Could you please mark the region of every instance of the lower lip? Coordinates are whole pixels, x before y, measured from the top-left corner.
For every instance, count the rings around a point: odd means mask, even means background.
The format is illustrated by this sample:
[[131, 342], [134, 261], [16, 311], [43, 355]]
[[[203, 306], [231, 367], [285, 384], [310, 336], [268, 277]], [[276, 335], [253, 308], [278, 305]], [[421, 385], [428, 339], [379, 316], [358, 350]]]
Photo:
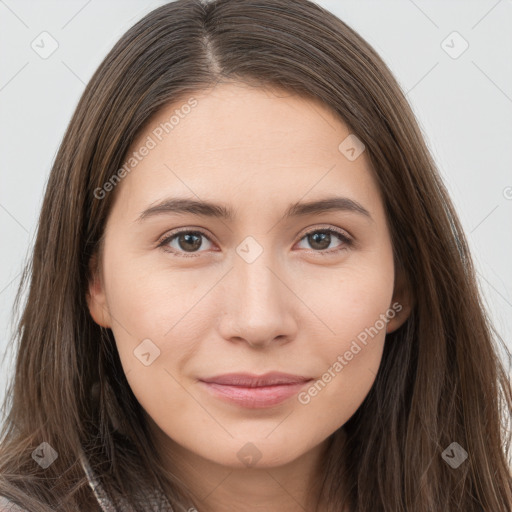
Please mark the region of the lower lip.
[[265, 408], [277, 405], [283, 402], [299, 392], [309, 381], [290, 384], [275, 385], [260, 387], [244, 387], [199, 381], [215, 396], [245, 408]]

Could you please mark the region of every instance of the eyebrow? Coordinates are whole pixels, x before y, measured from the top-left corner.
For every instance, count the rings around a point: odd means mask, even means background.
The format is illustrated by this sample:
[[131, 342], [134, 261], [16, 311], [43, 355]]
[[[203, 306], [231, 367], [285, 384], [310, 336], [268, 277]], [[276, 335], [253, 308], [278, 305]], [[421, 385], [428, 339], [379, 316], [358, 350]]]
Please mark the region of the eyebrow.
[[[163, 214], [175, 213], [180, 214], [191, 214], [233, 221], [235, 217], [234, 210], [224, 205], [211, 202], [184, 198], [168, 198], [144, 210], [136, 220], [139, 222], [147, 218]], [[307, 202], [297, 202], [290, 205], [287, 209], [283, 217], [285, 219], [309, 215], [335, 211], [342, 211], [360, 214], [367, 217], [368, 219], [373, 220], [368, 210], [356, 201], [346, 197], [332, 196], [318, 200]]]

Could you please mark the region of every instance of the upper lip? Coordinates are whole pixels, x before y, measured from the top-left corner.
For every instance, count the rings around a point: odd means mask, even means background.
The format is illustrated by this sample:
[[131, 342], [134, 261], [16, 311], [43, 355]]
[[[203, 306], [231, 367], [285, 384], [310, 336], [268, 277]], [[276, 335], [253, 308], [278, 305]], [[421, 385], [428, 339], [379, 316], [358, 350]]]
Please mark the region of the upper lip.
[[292, 384], [306, 382], [313, 379], [311, 377], [307, 377], [279, 372], [270, 372], [260, 375], [245, 373], [232, 373], [220, 375], [212, 377], [199, 379], [204, 382], [243, 387], [260, 387], [277, 385]]

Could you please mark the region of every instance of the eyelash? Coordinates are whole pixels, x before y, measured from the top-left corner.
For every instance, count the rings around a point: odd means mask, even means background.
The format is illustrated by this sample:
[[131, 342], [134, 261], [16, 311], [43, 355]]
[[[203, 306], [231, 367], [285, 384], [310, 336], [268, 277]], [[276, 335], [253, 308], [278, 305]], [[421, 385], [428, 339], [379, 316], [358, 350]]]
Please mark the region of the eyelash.
[[[300, 239], [299, 242], [308, 236], [318, 232], [321, 233], [328, 233], [337, 235], [344, 245], [337, 249], [332, 250], [316, 250], [312, 249], [306, 251], [308, 252], [318, 254], [322, 256], [327, 256], [339, 253], [348, 249], [353, 246], [353, 241], [340, 230], [332, 228], [318, 228], [305, 233]], [[197, 229], [180, 229], [182, 230], [175, 231], [167, 235], [158, 242], [157, 248], [162, 248], [165, 252], [170, 253], [178, 257], [195, 257], [200, 256], [201, 252], [190, 253], [189, 254], [166, 247], [172, 240], [182, 233], [195, 234], [199, 234], [203, 236], [213, 243], [209, 236], [201, 230]]]

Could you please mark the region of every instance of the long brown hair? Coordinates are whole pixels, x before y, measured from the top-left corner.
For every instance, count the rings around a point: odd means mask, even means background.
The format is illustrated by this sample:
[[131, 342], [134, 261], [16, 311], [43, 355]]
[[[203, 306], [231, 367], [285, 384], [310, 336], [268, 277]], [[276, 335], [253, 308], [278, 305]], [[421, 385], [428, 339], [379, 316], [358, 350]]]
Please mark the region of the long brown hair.
[[[512, 390], [497, 342], [504, 343], [493, 329], [483, 305], [465, 235], [410, 107], [391, 72], [371, 46], [335, 15], [307, 0], [177, 0], [152, 11], [132, 27], [110, 51], [86, 87], [61, 144], [47, 184], [32, 258], [25, 268], [16, 301], [17, 307], [28, 285], [28, 293], [13, 341], [16, 353], [15, 372], [5, 400], [0, 455], [0, 493], [34, 512], [92, 510], [98, 508], [77, 456], [82, 448], [102, 483], [115, 501], [122, 496], [137, 510], [144, 510], [144, 501], [136, 501], [136, 490], [155, 488], [163, 490], [175, 510], [186, 510], [189, 496], [178, 475], [165, 472], [148, 432], [141, 407], [127, 383], [110, 329], [100, 328], [91, 318], [86, 303], [91, 257], [98, 252], [115, 189], [99, 200], [97, 190], [120, 171], [131, 143], [160, 108], [226, 81], [278, 88], [320, 100], [339, 116], [364, 144], [381, 192], [391, 232], [396, 268], [413, 295], [414, 306], [405, 325], [387, 336], [381, 366], [368, 396], [347, 423], [331, 436], [322, 485], [330, 512], [341, 511], [346, 496], [355, 512], [511, 511], [512, 503], [510, 457]], [[45, 470], [35, 463], [31, 453], [44, 441], [57, 451], [58, 458]], [[444, 454], [453, 442], [469, 456], [456, 470], [447, 463]], [[340, 455], [342, 428], [346, 436], [343, 459]]]

